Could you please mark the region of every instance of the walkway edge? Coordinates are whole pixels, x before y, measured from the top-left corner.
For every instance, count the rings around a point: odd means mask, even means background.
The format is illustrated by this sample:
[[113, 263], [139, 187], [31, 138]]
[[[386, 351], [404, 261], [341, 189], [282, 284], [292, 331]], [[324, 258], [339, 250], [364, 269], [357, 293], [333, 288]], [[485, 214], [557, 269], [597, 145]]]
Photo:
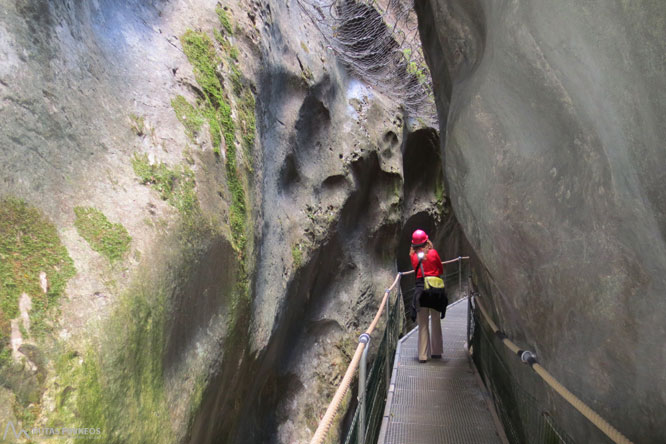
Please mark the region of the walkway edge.
[[399, 340], [397, 346], [394, 358], [392, 373], [383, 416], [379, 435], [378, 436], [377, 444], [384, 444], [390, 413], [395, 387], [395, 381], [402, 343], [412, 335], [419, 327], [415, 327]]
[[494, 405], [493, 398], [486, 388], [473, 360], [468, 347], [468, 354], [467, 354], [470, 365], [473, 370], [476, 380], [483, 397], [486, 401], [489, 410], [495, 424], [496, 430], [499, 437], [503, 444], [509, 444], [502, 422], [501, 422]]

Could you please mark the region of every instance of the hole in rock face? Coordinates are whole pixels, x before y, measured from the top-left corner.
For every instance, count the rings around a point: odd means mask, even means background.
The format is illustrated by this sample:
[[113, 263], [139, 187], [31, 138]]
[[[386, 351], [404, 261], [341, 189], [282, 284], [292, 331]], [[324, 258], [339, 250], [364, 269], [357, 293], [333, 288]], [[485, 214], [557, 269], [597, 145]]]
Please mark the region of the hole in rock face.
[[381, 151], [382, 155], [388, 157], [388, 158], [392, 157], [394, 150], [396, 150], [400, 143], [399, 139], [395, 132], [391, 131], [387, 131], [384, 135], [382, 139], [382, 144]]
[[389, 131], [383, 135], [383, 140], [386, 144], [395, 145], [399, 142], [397, 135], [392, 131]]
[[310, 148], [315, 147], [320, 140], [326, 138], [331, 122], [331, 118], [330, 111], [322, 101], [314, 95], [310, 94], [304, 100], [299, 111], [299, 117], [295, 126], [297, 137], [297, 148], [304, 151]]
[[283, 165], [281, 167], [279, 175], [280, 189], [287, 189], [291, 185], [299, 181], [299, 175], [300, 177], [294, 154], [290, 152], [285, 158]]
[[443, 172], [441, 158], [439, 150], [439, 137], [435, 129], [429, 128], [424, 128], [408, 135], [405, 144], [403, 156], [403, 162], [405, 186], [405, 196], [408, 202], [415, 193], [421, 193], [434, 192], [437, 186], [438, 180], [441, 184], [443, 180]]
[[337, 175], [333, 175], [326, 178], [322, 183], [322, 189], [334, 189], [344, 187], [348, 184], [347, 178], [343, 175], [339, 174]]

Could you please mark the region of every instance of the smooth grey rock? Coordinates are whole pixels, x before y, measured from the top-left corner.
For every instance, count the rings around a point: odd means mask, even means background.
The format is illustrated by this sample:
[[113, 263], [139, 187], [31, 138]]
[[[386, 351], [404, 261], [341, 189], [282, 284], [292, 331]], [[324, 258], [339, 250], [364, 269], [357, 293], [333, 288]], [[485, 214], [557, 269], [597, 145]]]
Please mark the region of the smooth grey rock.
[[[666, 135], [666, 3], [659, 1], [629, 2], [526, 1], [461, 1], [425, 0], [417, 2], [422, 40], [433, 75], [443, 136], [442, 146], [447, 182], [454, 210], [476, 254], [478, 282], [502, 329], [522, 347], [535, 350], [540, 361], [563, 383], [631, 439], [638, 443], [661, 442], [666, 425], [663, 413], [666, 402], [666, 322], [666, 186], [666, 149], [662, 146]], [[544, 405], [578, 442], [598, 442], [600, 433], [552, 394]]]

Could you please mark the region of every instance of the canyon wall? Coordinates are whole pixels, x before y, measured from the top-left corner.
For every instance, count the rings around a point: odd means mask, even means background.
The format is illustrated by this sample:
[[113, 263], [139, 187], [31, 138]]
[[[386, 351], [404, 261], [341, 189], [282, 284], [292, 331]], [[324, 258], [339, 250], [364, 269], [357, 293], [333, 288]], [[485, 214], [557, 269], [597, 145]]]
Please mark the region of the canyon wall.
[[[434, 233], [452, 220], [442, 178], [436, 131], [408, 119], [396, 105], [346, 73], [295, 1], [142, 1], [0, 0], [0, 227], [0, 422], [24, 427], [84, 427], [98, 429], [105, 442], [307, 442], [346, 367], [360, 333], [366, 328], [396, 271], [395, 254], [406, 254], [403, 231], [424, 221]], [[422, 167], [432, 174], [424, 183], [418, 171]], [[419, 153], [421, 164], [409, 165], [413, 153]]]
[[[643, 443], [663, 442], [666, 398], [666, 352], [664, 348], [666, 308], [666, 192], [665, 183], [666, 91], [666, 6], [663, 2], [487, 1], [417, 0], [423, 46], [433, 75], [442, 132], [441, 149], [453, 209], [474, 251], [477, 282], [500, 327], [523, 348], [535, 351], [540, 362], [564, 384], [631, 439]], [[601, 442], [597, 431], [551, 393], [546, 393], [546, 405], [577, 442]]]

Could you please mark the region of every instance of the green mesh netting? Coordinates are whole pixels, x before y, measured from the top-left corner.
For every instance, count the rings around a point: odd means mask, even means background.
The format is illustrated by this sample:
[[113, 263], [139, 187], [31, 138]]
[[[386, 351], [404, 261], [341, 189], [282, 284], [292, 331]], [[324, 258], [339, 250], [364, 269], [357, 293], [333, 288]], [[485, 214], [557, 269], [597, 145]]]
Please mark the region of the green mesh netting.
[[479, 320], [479, 311], [474, 311], [471, 326], [474, 363], [491, 395], [495, 405], [495, 409], [503, 425], [507, 438], [511, 444], [571, 444], [575, 442], [571, 437], [558, 427], [549, 412], [543, 409], [544, 403], [538, 400], [523, 387], [509, 370], [504, 358], [504, 346], [491, 331], [490, 327]]

